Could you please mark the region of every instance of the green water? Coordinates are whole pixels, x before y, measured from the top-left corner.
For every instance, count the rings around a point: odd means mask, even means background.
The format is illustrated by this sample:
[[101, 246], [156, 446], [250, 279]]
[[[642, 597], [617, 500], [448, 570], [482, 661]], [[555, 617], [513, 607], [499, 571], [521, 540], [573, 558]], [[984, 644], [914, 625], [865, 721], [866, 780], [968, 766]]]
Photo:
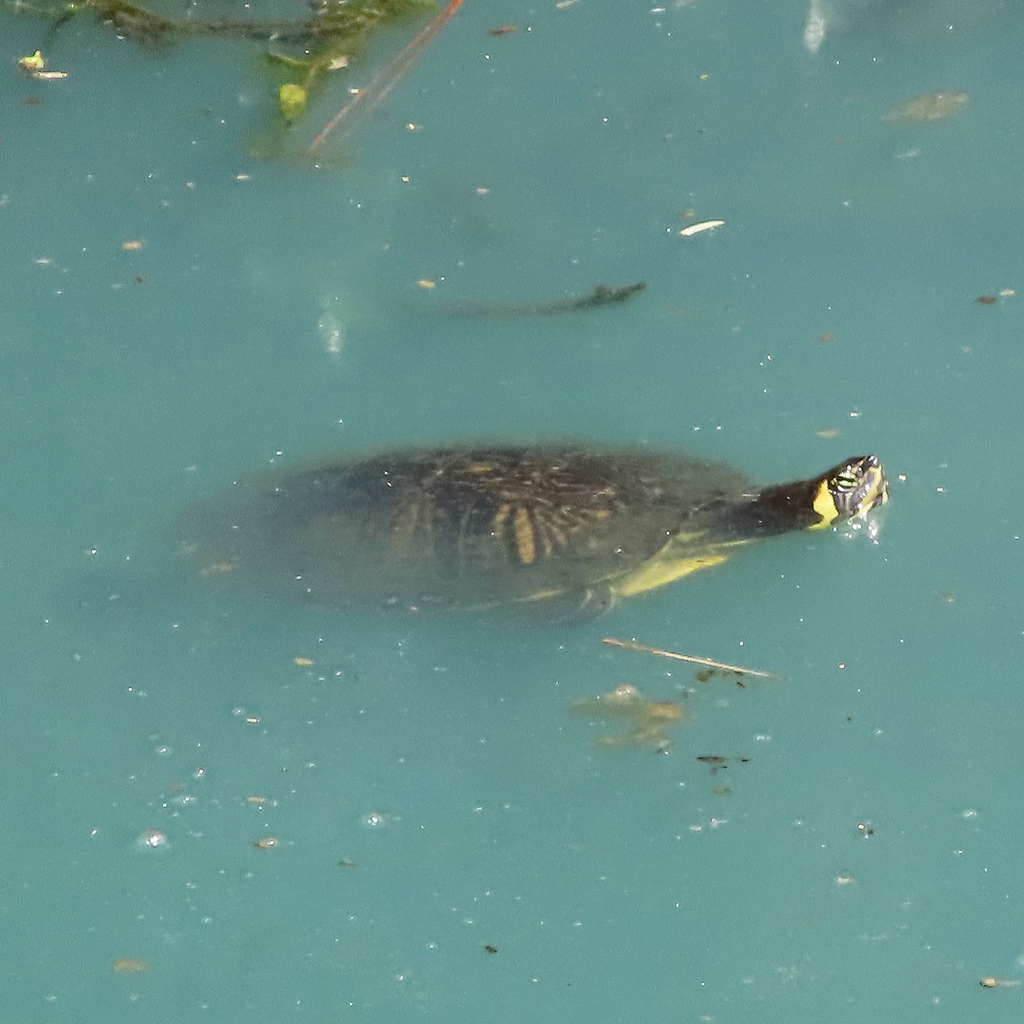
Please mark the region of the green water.
[[[803, 49], [803, 3], [646, 5], [600, 0], [525, 10], [468, 0], [421, 61], [323, 167], [249, 156], [273, 114], [258, 43], [202, 42], [147, 52], [80, 17], [49, 41], [41, 24], [5, 11], [0, 229], [4, 240], [3, 672], [0, 933], [4, 1019], [21, 1022], [214, 1021], [769, 1022], [1018, 1021], [1021, 988], [982, 989], [979, 978], [1024, 981], [1024, 816], [1021, 809], [1020, 659], [1024, 650], [1021, 488], [1021, 54], [1024, 18], [1015, 2], [846, 5], [816, 56]], [[879, 533], [787, 536], [588, 624], [498, 631], [467, 619], [378, 621], [268, 603], [180, 577], [170, 527], [188, 505], [247, 471], [402, 443], [486, 436], [525, 440], [562, 436], [690, 449], [770, 482], [813, 474], [851, 454], [878, 453], [894, 481]], [[601, 730], [568, 707], [625, 682], [688, 709], [668, 754], [596, 746]], [[549, 302], [643, 280], [648, 289], [627, 304], [573, 316], [528, 319], [451, 317], [449, 302]], [[690, 667], [601, 645], [610, 635], [779, 672], [783, 680], [697, 683]], [[934, 89], [970, 93], [967, 112], [929, 125], [881, 122], [894, 103]], [[67, 80], [37, 83], [16, 73], [15, 60], [41, 46]], [[411, 35], [412, 25], [385, 38], [347, 82], [357, 85]], [[308, 136], [343, 103], [344, 82], [315, 104]], [[685, 209], [724, 227], [680, 238]], [[711, 773], [701, 756], [749, 757]], [[142, 973], [114, 972], [119, 957], [147, 961]]]

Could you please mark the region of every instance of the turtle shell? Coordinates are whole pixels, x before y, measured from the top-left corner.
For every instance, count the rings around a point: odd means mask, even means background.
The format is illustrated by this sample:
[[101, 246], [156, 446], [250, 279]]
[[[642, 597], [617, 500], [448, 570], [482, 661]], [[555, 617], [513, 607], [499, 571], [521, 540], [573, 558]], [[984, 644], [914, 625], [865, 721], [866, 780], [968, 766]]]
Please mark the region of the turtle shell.
[[[194, 511], [187, 522], [185, 546], [207, 575], [225, 572], [263, 590], [327, 604], [346, 603], [422, 609], [450, 606], [487, 606], [541, 601], [548, 608], [601, 610], [628, 579], [672, 542], [674, 558], [694, 556], [745, 540], [743, 520], [731, 512], [755, 496], [746, 479], [733, 469], [698, 459], [628, 450], [586, 451], [563, 447], [484, 447], [416, 449], [321, 465], [240, 482], [224, 497]], [[656, 580], [622, 592], [634, 592], [666, 581]]]

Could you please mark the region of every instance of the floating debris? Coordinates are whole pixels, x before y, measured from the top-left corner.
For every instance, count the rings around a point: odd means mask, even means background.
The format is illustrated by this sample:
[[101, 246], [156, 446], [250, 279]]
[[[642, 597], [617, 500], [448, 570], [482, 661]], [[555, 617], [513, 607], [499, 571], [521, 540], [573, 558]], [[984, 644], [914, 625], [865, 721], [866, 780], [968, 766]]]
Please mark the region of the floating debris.
[[33, 54], [22, 57], [18, 61], [19, 68], [28, 72], [36, 72], [45, 69], [45, 60], [38, 49]]
[[918, 95], [895, 106], [882, 117], [884, 121], [896, 123], [928, 123], [945, 119], [958, 115], [967, 109], [970, 103], [969, 95], [962, 92], [934, 92]]
[[375, 108], [415, 63], [421, 53], [454, 14], [464, 0], [449, 0], [448, 4], [407, 44], [405, 48], [371, 79], [370, 83], [363, 89], [331, 119], [314, 139], [306, 151], [309, 156], [323, 143], [329, 133], [345, 124], [350, 130], [359, 116]]
[[743, 681], [743, 672], [737, 669], [705, 668], [694, 673], [694, 680], [699, 683], [706, 683], [712, 680], [719, 679], [724, 679], [735, 682], [738, 687], [745, 688], [745, 684]]
[[756, 670], [732, 665], [711, 659], [673, 652], [639, 643], [634, 640], [628, 641], [611, 638], [603, 638], [602, 643], [612, 646], [707, 666], [713, 668], [740, 674], [772, 679], [782, 678], [778, 674], [760, 670]]
[[[88, 11], [120, 37], [127, 37], [154, 49], [174, 40], [214, 36], [262, 40], [268, 44], [267, 60], [279, 67], [289, 68], [291, 80], [278, 89], [278, 103], [284, 125], [289, 125], [303, 112], [309, 95], [326, 73], [347, 67], [351, 55], [360, 48], [368, 34], [383, 22], [433, 9], [432, 0], [327, 0], [310, 4], [313, 12], [297, 19], [213, 18], [192, 17], [192, 11], [182, 18], [168, 17], [131, 0], [37, 0], [27, 3], [22, 0], [0, 0], [16, 12], [50, 19], [51, 33], [77, 15]], [[45, 57], [38, 51], [18, 60], [19, 67], [41, 81], [67, 78], [67, 72], [45, 70]], [[279, 52], [280, 47], [290, 48], [293, 55]], [[462, 1], [452, 0], [455, 7]]]
[[750, 759], [747, 755], [699, 755], [695, 759], [709, 767], [710, 774], [715, 775], [721, 770], [728, 768], [730, 763], [735, 764], [744, 764], [749, 763]]
[[690, 237], [706, 231], [712, 230], [725, 224], [724, 220], [718, 219], [713, 220], [709, 220], [690, 225], [681, 229], [678, 234], [683, 237]]
[[975, 301], [979, 304], [984, 305], [996, 305], [999, 299], [1005, 299], [1013, 297], [1016, 292], [1012, 289], [1003, 289], [998, 292], [998, 295], [992, 294], [984, 294], [977, 297]]
[[587, 295], [535, 302], [527, 301], [493, 302], [479, 301], [457, 302], [444, 305], [440, 311], [445, 315], [459, 317], [482, 317], [498, 319], [509, 319], [558, 316], [610, 305], [622, 304], [646, 289], [646, 282], [638, 282], [630, 285], [619, 287], [598, 285]]
[[623, 721], [628, 725], [625, 732], [595, 737], [595, 743], [604, 747], [649, 746], [662, 753], [671, 746], [669, 731], [674, 724], [682, 722], [685, 713], [682, 705], [675, 701], [649, 701], [632, 684], [621, 684], [607, 694], [578, 699], [570, 706], [573, 712], [604, 721]]
[[290, 123], [297, 119], [306, 109], [308, 94], [306, 88], [294, 83], [284, 83], [279, 87], [278, 98], [278, 104], [280, 112], [285, 121]]
[[22, 70], [28, 72], [32, 78], [43, 81], [50, 80], [60, 80], [68, 78], [68, 73], [60, 71], [45, 71], [46, 61], [39, 49], [30, 54], [18, 59], [18, 67]]
[[113, 972], [121, 974], [127, 974], [144, 973], [149, 971], [150, 965], [149, 961], [142, 959], [124, 957], [112, 960], [111, 965]]
[[625, 302], [633, 296], [645, 290], [646, 282], [638, 282], [627, 286], [616, 287], [601, 285], [596, 286], [591, 294], [582, 298], [575, 300], [565, 311], [569, 312], [584, 309]]
[[200, 569], [200, 575], [205, 578], [234, 571], [237, 567], [235, 563], [223, 561], [208, 563]]

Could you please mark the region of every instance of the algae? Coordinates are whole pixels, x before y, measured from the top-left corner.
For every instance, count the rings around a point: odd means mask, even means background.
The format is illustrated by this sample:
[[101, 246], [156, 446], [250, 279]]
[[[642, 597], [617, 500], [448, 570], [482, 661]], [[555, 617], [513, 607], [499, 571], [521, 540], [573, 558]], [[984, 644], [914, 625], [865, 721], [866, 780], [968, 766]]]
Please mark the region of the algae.
[[267, 42], [267, 65], [275, 74], [275, 91], [282, 125], [291, 127], [305, 110], [309, 97], [328, 73], [344, 69], [363, 46], [369, 34], [382, 25], [400, 18], [437, 11], [433, 0], [326, 0], [315, 5], [310, 14], [295, 20], [270, 20], [190, 17], [176, 18], [125, 0], [77, 0], [54, 2], [43, 0], [0, 0], [3, 6], [16, 13], [46, 19], [51, 36], [78, 15], [90, 14], [106, 27], [147, 47], [160, 48], [192, 38], [229, 37]]

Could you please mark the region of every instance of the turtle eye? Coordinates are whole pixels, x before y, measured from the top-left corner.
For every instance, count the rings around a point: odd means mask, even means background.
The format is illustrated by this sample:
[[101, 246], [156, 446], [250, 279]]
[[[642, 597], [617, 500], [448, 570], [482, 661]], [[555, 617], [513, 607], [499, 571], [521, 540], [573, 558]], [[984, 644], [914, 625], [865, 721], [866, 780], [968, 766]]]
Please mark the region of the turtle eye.
[[855, 489], [859, 483], [859, 479], [857, 475], [850, 471], [845, 471], [836, 475], [834, 482], [836, 488], [842, 491], [847, 491]]

